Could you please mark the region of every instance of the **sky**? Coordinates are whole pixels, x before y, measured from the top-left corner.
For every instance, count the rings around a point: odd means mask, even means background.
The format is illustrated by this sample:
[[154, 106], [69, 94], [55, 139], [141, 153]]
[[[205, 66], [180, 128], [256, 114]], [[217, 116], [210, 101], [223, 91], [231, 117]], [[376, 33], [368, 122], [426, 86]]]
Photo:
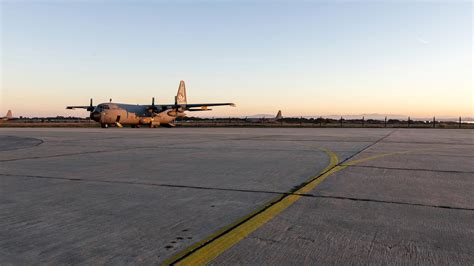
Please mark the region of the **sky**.
[[409, 115], [413, 117], [448, 116], [474, 116], [473, 59], [473, 5], [471, 1], [216, 1], [4, 1], [0, 2], [1, 40], [1, 65], [0, 116], [12, 109], [15, 116], [87, 116], [87, 112], [64, 110], [66, 105], [87, 105], [91, 97], [95, 103], [108, 102], [111, 97], [114, 102], [149, 104], [154, 96], [158, 103], [172, 103], [180, 80], [186, 80], [188, 103], [219, 102], [235, 102], [237, 107], [218, 107], [204, 116], [241, 116], [276, 113], [280, 108], [285, 116], [351, 115], [376, 113]]

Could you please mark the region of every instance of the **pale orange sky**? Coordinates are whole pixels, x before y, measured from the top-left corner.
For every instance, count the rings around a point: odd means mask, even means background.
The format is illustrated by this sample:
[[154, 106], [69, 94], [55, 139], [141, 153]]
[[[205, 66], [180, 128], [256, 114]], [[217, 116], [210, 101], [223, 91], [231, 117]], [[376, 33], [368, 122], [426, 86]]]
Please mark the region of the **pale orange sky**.
[[146, 2], [138, 6], [131, 2], [111, 3], [89, 2], [64, 3], [2, 2], [1, 77], [0, 112], [4, 114], [11, 108], [16, 116], [87, 116], [87, 112], [65, 110], [66, 105], [86, 105], [92, 96], [97, 104], [111, 98], [116, 102], [148, 104], [154, 96], [158, 103], [172, 103], [180, 79], [186, 80], [189, 103], [236, 102], [237, 108], [221, 107], [200, 116], [245, 116], [257, 114], [274, 114], [281, 109], [285, 116], [351, 115], [372, 113], [409, 115], [413, 117], [450, 116], [474, 117], [472, 30], [472, 2], [442, 3], [303, 3], [219, 3], [210, 1], [197, 4]]

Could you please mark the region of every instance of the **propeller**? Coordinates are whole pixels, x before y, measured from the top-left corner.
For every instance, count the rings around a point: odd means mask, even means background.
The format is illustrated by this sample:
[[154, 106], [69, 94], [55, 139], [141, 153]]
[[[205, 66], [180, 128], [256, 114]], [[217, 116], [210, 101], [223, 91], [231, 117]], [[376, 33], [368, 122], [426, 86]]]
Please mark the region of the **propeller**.
[[176, 95], [175, 98], [174, 108], [172, 108], [172, 110], [168, 112], [168, 115], [176, 118], [178, 117], [180, 113], [184, 113], [184, 110], [180, 108], [182, 107], [179, 105], [178, 104], [178, 100], [177, 102], [178, 97]]
[[94, 109], [93, 103], [93, 99], [91, 97], [90, 102], [90, 104], [88, 108], [87, 107], [87, 111], [92, 112]]
[[155, 99], [156, 98], [152, 97], [152, 101], [151, 106], [149, 106], [147, 110], [150, 114], [150, 127], [153, 127], [153, 125], [155, 114], [158, 114], [159, 110], [157, 106], [155, 104]]
[[174, 104], [176, 108], [175, 107], [174, 116], [176, 119], [178, 116], [179, 108], [177, 102], [178, 96], [176, 96], [174, 97], [175, 101], [175, 104]]
[[150, 113], [155, 113], [159, 110], [158, 109], [155, 105], [155, 99], [156, 98], [152, 97], [152, 102], [151, 106], [148, 107], [147, 111]]

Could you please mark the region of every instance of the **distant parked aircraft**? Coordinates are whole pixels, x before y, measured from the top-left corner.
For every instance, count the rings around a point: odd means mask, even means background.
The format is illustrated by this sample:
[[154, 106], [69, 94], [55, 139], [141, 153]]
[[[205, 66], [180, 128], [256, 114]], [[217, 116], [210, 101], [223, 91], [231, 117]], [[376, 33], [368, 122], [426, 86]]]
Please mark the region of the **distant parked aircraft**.
[[185, 117], [185, 111], [210, 111], [209, 106], [236, 106], [232, 103], [215, 103], [187, 104], [186, 90], [184, 81], [180, 81], [177, 95], [173, 104], [156, 105], [153, 97], [151, 105], [137, 105], [117, 103], [102, 103], [94, 107], [92, 99], [91, 98], [89, 106], [67, 106], [66, 109], [71, 109], [82, 108], [92, 113], [89, 116], [95, 121], [100, 123], [103, 128], [106, 128], [110, 125], [114, 124], [121, 128], [124, 125], [129, 125], [133, 127], [138, 127], [141, 125], [146, 125], [150, 127], [162, 126], [171, 127], [175, 125], [173, 123], [177, 117]]
[[259, 118], [246, 118], [245, 120], [248, 122], [277, 122], [282, 120], [283, 118], [281, 110], [279, 110], [277, 114], [274, 118], [267, 118], [263, 117]]
[[11, 110], [8, 110], [6, 114], [6, 116], [2, 117], [2, 120], [9, 120], [13, 119], [13, 115]]

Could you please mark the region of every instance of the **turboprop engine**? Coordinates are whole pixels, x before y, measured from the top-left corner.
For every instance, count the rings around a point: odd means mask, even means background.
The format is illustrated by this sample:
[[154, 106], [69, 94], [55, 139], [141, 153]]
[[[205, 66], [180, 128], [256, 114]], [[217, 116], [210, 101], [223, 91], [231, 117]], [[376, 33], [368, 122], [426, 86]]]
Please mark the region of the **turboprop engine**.
[[168, 115], [172, 117], [185, 117], [186, 115], [184, 111], [185, 110], [178, 109], [174, 109], [172, 110], [167, 112]]

